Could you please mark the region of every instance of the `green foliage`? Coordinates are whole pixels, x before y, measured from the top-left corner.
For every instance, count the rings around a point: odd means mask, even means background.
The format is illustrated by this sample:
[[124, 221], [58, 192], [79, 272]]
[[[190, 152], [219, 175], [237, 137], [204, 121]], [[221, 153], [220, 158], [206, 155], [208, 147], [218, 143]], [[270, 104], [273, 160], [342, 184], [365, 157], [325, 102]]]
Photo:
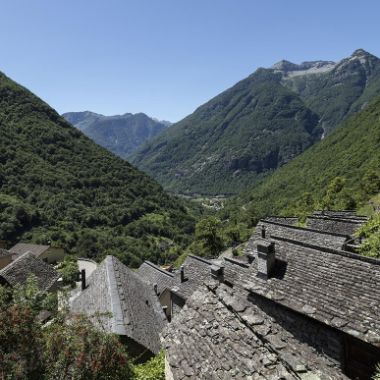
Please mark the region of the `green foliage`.
[[[363, 191], [362, 180], [365, 173], [372, 173], [377, 171], [380, 160], [380, 120], [379, 116], [380, 104], [380, 98], [377, 98], [374, 102], [362, 111], [345, 122], [336, 130], [288, 164], [281, 168], [261, 182], [258, 186], [241, 194], [239, 198], [233, 200], [226, 210], [255, 207], [257, 217], [282, 213], [289, 209], [289, 205], [295, 205], [299, 202], [303, 203], [302, 198], [307, 191], [313, 200], [308, 204], [320, 204], [323, 197], [329, 195], [326, 200], [330, 207], [339, 209], [359, 207], [367, 202], [370, 197], [367, 191]], [[367, 186], [377, 184], [377, 176], [369, 175], [367, 179]], [[337, 193], [342, 184], [344, 177], [344, 187]], [[336, 177], [342, 178], [336, 181]], [[329, 187], [332, 182], [336, 182]]]
[[72, 287], [74, 287], [78, 277], [79, 269], [77, 259], [74, 257], [66, 256], [63, 262], [59, 264], [59, 265], [57, 269], [60, 274], [61, 274], [63, 283], [64, 285], [68, 285]]
[[359, 248], [359, 252], [363, 255], [371, 257], [380, 258], [380, 214], [378, 213], [371, 217], [367, 223], [361, 226], [357, 232], [357, 236], [362, 239], [365, 239], [362, 243]]
[[50, 325], [43, 327], [37, 317], [42, 310], [46, 310], [46, 306], [50, 304], [49, 299], [52, 295], [39, 292], [35, 278], [30, 278], [25, 286], [19, 286], [13, 289], [0, 286], [0, 378], [12, 380], [101, 380], [119, 379], [124, 380], [133, 379], [131, 364], [124, 347], [115, 335], [106, 333], [95, 329], [88, 319], [83, 317], [71, 318], [67, 324], [67, 314], [58, 314]]
[[[230, 195], [257, 184], [266, 176], [301, 153], [311, 145], [319, 141], [322, 135], [327, 136], [347, 117], [361, 110], [380, 93], [380, 59], [365, 52], [355, 52], [356, 59], [348, 58], [342, 61], [333, 69], [317, 75], [283, 75], [279, 70], [261, 69], [209, 101], [183, 120], [164, 131], [154, 139], [143, 145], [132, 157], [134, 163], [149, 173], [168, 189], [180, 193], [223, 194]], [[345, 172], [337, 172], [332, 176], [342, 176]]]
[[380, 380], [380, 363], [378, 364], [377, 364], [376, 368], [376, 372], [373, 376], [372, 379], [375, 380]]
[[256, 182], [261, 178], [303, 151], [318, 139], [323, 132], [318, 125], [318, 116], [307, 108], [298, 95], [281, 85], [281, 75], [270, 70], [260, 69], [253, 74], [200, 107], [191, 115], [160, 133], [157, 137], [143, 145], [131, 158], [134, 163], [159, 181], [169, 190], [185, 194], [235, 194], [247, 186]]
[[158, 355], [150, 359], [150, 360], [143, 364], [136, 365], [134, 368], [134, 380], [165, 380], [165, 356], [162, 350]]
[[125, 348], [119, 341], [116, 335], [108, 334], [94, 328], [89, 320], [84, 317], [71, 318], [70, 323], [66, 323], [59, 319], [54, 322], [43, 330], [44, 341], [43, 352], [43, 358], [45, 366], [44, 380], [65, 380], [69, 379], [76, 380], [124, 380], [132, 378], [132, 369]]
[[166, 194], [158, 184], [126, 162], [98, 146], [69, 124], [47, 105], [35, 96], [0, 73], [0, 239], [12, 243], [20, 239], [63, 247], [67, 252], [99, 259], [110, 253], [117, 256], [127, 265], [138, 266], [145, 258], [157, 262], [163, 253], [161, 242], [170, 240], [175, 247], [177, 256], [191, 241], [191, 235], [194, 231], [194, 218], [188, 204]]
[[221, 221], [217, 218], [213, 217], [209, 217], [199, 221], [196, 225], [195, 230], [195, 247], [199, 247], [198, 255], [210, 257], [214, 257], [218, 256], [221, 251], [224, 247], [223, 239], [222, 234], [222, 225]]

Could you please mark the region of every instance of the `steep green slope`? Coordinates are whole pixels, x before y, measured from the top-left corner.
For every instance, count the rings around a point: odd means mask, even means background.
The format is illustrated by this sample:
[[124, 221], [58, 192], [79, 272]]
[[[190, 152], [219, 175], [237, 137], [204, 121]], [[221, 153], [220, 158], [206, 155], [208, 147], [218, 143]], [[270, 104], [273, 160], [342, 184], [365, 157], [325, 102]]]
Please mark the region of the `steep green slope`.
[[69, 122], [79, 129], [98, 144], [122, 158], [126, 158], [140, 146], [145, 142], [151, 139], [163, 130], [168, 125], [164, 122], [160, 122], [153, 119], [142, 113], [132, 114], [128, 113], [123, 115], [109, 116], [105, 116], [91, 112], [86, 111], [84, 112], [71, 112], [61, 115]]
[[157, 183], [121, 159], [101, 148], [69, 124], [47, 105], [31, 93], [0, 73], [0, 238], [13, 242], [19, 238], [39, 242], [63, 245], [69, 251], [93, 257], [102, 257], [107, 254], [115, 254], [128, 264], [136, 265], [147, 256], [156, 261], [165, 253], [166, 248], [171, 248], [174, 253], [187, 244], [193, 228], [193, 220], [182, 202], [167, 195]]
[[236, 192], [295, 157], [320, 138], [322, 132], [318, 125], [318, 116], [306, 108], [298, 96], [280, 84], [281, 75], [269, 70], [261, 69], [199, 108], [191, 115], [164, 131], [156, 138], [146, 144], [132, 156], [132, 162], [153, 176], [168, 189], [183, 193], [228, 194]]
[[141, 147], [131, 158], [132, 162], [158, 180], [166, 188], [175, 192], [191, 194], [195, 193], [208, 194], [236, 194], [247, 186], [251, 187], [261, 179], [292, 159], [314, 143], [334, 130], [345, 118], [362, 109], [376, 96], [380, 94], [380, 59], [360, 49], [349, 57], [337, 63], [329, 61], [319, 61], [307, 62], [297, 65], [287, 61], [282, 61], [268, 69], [259, 69], [252, 75], [199, 108], [194, 113], [165, 131], [159, 136]]
[[228, 206], [230, 210], [240, 209], [239, 206], [244, 205], [243, 209], [249, 209], [251, 205], [259, 216], [279, 213], [300, 201], [307, 191], [316, 201], [320, 201], [324, 195], [328, 184], [336, 177], [343, 177], [346, 181], [346, 194], [358, 204], [366, 201], [375, 193], [379, 191], [380, 181], [380, 98], [376, 98], [367, 108], [348, 119], [342, 125], [323, 140], [277, 171], [272, 175], [263, 180], [261, 184], [247, 192]]

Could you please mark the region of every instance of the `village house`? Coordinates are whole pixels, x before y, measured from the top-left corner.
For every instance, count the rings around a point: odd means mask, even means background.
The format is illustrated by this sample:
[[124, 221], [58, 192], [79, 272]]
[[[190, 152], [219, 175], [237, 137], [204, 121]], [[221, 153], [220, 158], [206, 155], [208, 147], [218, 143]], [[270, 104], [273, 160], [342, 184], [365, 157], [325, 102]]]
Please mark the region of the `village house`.
[[96, 326], [106, 331], [119, 335], [122, 342], [126, 343], [126, 346], [133, 357], [138, 356], [142, 360], [158, 353], [161, 347], [159, 334], [168, 322], [153, 286], [140, 278], [138, 274], [127, 267], [116, 258], [108, 255], [98, 266], [87, 280], [84, 289], [71, 299], [70, 304], [71, 312], [75, 314], [85, 314], [90, 317]]
[[0, 271], [0, 284], [9, 286], [24, 285], [32, 275], [36, 278], [39, 289], [43, 291], [52, 291], [57, 289], [58, 285], [59, 274], [53, 267], [37, 257], [31, 252], [26, 252], [15, 259], [2, 269]]
[[244, 257], [238, 259], [225, 258], [222, 265], [210, 264], [208, 279], [187, 299], [183, 309], [163, 331], [163, 342], [167, 355], [167, 379], [322, 379], [351, 379], [370, 380], [380, 359], [380, 292], [380, 260], [369, 258], [344, 250], [347, 241], [353, 238], [351, 229], [342, 227], [348, 218], [355, 219], [355, 215], [328, 215], [328, 223], [335, 219], [340, 228], [338, 233], [318, 229], [294, 227], [294, 220], [262, 220], [259, 224], [247, 247]]
[[48, 245], [43, 245], [27, 243], [18, 243], [8, 250], [13, 254], [14, 258], [22, 255], [27, 252], [31, 252], [34, 256], [50, 264], [55, 264], [64, 260], [65, 253], [63, 248], [59, 248]]

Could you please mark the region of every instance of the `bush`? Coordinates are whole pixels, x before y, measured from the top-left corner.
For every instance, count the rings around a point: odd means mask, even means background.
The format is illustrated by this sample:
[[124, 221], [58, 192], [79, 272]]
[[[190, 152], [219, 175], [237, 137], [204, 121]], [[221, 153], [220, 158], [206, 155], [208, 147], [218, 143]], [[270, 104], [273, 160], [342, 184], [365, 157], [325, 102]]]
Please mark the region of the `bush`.
[[162, 350], [158, 355], [152, 358], [147, 362], [143, 364], [136, 365], [134, 368], [134, 380], [165, 380], [165, 358], [164, 353]]

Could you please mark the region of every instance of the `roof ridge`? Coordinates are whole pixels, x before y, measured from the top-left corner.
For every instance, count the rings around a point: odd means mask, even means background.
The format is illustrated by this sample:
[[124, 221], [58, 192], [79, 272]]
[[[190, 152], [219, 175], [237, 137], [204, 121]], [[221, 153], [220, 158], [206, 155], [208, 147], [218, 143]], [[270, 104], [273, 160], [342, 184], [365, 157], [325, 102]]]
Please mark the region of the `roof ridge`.
[[324, 247], [309, 243], [303, 242], [296, 240], [288, 238], [278, 236], [274, 235], [271, 235], [271, 239], [283, 241], [296, 245], [321, 251], [328, 253], [335, 254], [356, 260], [366, 262], [375, 265], [380, 265], [380, 259], [378, 259], [371, 257], [364, 256], [347, 251], [343, 250], [340, 250], [332, 248]]
[[145, 263], [150, 266], [164, 274], [170, 277], [174, 277], [174, 274], [165, 270], [161, 268], [155, 264], [149, 261], [150, 260], [145, 260], [143, 264]]
[[210, 265], [212, 265], [212, 262], [207, 260], [207, 259], [202, 258], [202, 257], [190, 254], [187, 256], [197, 260], [207, 264]]
[[126, 335], [125, 323], [124, 319], [124, 315], [122, 311], [120, 296], [117, 285], [115, 270], [115, 265], [116, 263], [113, 256], [107, 255], [105, 259], [106, 271], [108, 286], [109, 293], [111, 305], [112, 315], [112, 329], [114, 333], [122, 335]]
[[350, 235], [344, 234], [335, 233], [331, 232], [323, 231], [315, 229], [304, 227], [295, 226], [272, 221], [266, 221], [265, 219], [261, 219], [258, 224], [261, 222], [272, 224], [285, 227], [288, 228], [295, 229], [301, 231], [306, 231], [318, 233], [322, 235], [328, 235], [342, 237], [347, 237]]

